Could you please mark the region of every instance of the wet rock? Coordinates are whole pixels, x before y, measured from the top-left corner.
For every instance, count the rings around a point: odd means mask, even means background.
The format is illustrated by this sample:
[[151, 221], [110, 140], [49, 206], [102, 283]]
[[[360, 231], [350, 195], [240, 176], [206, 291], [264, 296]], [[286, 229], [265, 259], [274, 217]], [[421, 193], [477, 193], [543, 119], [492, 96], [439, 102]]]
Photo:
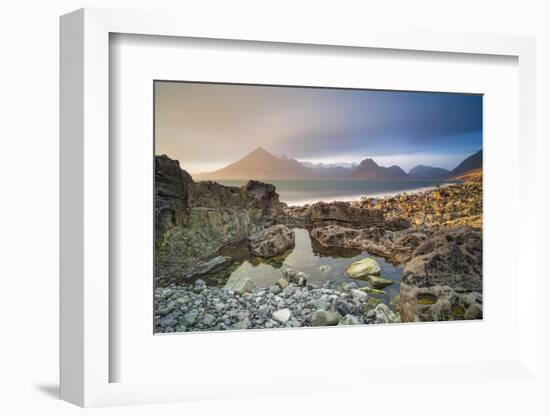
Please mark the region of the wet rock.
[[281, 269], [281, 274], [282, 274], [284, 278], [288, 280], [288, 282], [293, 283], [299, 286], [306, 286], [308, 281], [308, 276], [304, 273], [295, 269], [291, 268], [287, 268], [285, 269]]
[[374, 289], [382, 289], [393, 284], [394, 282], [393, 280], [382, 278], [378, 276], [370, 275], [367, 278], [369, 282]]
[[288, 286], [289, 282], [284, 278], [279, 278], [275, 283], [280, 289], [284, 289]]
[[252, 254], [259, 257], [268, 258], [280, 255], [293, 248], [295, 244], [295, 236], [293, 231], [284, 225], [275, 225], [251, 235], [248, 239], [249, 246]]
[[366, 301], [368, 297], [367, 293], [358, 289], [352, 289], [350, 292], [353, 298], [358, 300], [361, 301]]
[[312, 224], [324, 223], [335, 224], [352, 224], [356, 226], [366, 226], [374, 224], [382, 224], [384, 220], [383, 215], [381, 210], [364, 207], [354, 207], [348, 202], [337, 202], [328, 203], [320, 202], [311, 205], [309, 209], [309, 218]]
[[381, 270], [379, 264], [373, 259], [369, 257], [356, 261], [346, 268], [346, 273], [349, 277], [359, 279], [364, 279], [371, 275], [378, 275]]
[[363, 291], [368, 294], [382, 295], [386, 295], [386, 293], [384, 290], [376, 289], [369, 287], [363, 287], [359, 289], [359, 290]]
[[390, 323], [399, 322], [399, 318], [397, 314], [389, 309], [388, 305], [381, 303], [375, 307], [374, 311], [375, 315], [374, 316], [376, 323], [381, 324], [385, 324]]

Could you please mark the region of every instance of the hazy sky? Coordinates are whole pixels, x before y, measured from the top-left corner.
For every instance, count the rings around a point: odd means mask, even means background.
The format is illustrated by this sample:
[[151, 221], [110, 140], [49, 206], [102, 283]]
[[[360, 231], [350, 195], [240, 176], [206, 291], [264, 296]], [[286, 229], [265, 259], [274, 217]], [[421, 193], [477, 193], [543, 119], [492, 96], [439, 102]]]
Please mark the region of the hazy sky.
[[215, 170], [239, 159], [259, 146], [275, 154], [282, 154], [302, 161], [331, 163], [338, 162], [358, 162], [370, 156], [382, 166], [397, 164], [407, 171], [419, 163], [451, 169], [482, 146], [482, 97], [478, 95], [305, 88], [162, 82], [155, 82], [156, 109], [156, 154], [165, 154], [180, 161], [181, 167], [193, 173]]

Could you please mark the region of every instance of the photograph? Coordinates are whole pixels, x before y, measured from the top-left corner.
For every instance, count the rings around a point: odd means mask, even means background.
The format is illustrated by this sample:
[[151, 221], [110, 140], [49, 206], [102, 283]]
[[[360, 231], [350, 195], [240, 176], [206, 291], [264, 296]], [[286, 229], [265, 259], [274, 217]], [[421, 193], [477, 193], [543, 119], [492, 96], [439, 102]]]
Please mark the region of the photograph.
[[475, 320], [483, 320], [483, 94], [219, 83], [154, 80], [154, 162], [154, 334], [202, 331], [224, 331]]

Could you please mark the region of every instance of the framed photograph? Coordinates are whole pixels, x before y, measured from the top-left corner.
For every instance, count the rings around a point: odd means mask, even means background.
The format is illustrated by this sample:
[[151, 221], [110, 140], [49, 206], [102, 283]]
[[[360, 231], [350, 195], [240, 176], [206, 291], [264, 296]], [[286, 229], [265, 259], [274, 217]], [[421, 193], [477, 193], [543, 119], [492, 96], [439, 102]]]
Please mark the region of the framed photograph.
[[[534, 142], [534, 39], [524, 37], [471, 34], [384, 33], [374, 30], [352, 35], [258, 25], [202, 27], [187, 16], [86, 9], [61, 17], [61, 397], [83, 407], [291, 393], [321, 393], [368, 384], [370, 389], [383, 389], [390, 373], [401, 380], [403, 390], [421, 383], [471, 382], [532, 379], [535, 373], [536, 323], [527, 317], [534, 315], [537, 272], [532, 261], [534, 218], [524, 213], [534, 197], [528, 178], [535, 161], [529, 144]], [[345, 381], [320, 384], [328, 377]]]

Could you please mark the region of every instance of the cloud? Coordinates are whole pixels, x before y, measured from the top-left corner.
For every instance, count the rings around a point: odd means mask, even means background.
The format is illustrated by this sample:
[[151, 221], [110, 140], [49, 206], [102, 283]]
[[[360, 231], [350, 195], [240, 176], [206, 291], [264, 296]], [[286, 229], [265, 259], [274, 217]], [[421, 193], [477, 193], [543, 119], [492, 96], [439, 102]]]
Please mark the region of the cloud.
[[174, 82], [157, 82], [155, 86], [156, 110], [156, 153], [165, 153], [180, 160], [182, 166], [193, 165], [198, 169], [211, 170], [213, 166], [222, 166], [243, 156], [258, 146], [299, 159], [344, 161], [343, 157], [350, 157], [349, 161], [355, 161], [365, 157], [378, 157], [387, 160], [404, 160], [403, 155], [414, 155], [424, 158], [417, 163], [428, 164], [428, 160], [449, 162], [460, 155], [472, 153], [481, 147], [482, 135], [482, 97], [478, 95], [308, 88], [186, 83]]

